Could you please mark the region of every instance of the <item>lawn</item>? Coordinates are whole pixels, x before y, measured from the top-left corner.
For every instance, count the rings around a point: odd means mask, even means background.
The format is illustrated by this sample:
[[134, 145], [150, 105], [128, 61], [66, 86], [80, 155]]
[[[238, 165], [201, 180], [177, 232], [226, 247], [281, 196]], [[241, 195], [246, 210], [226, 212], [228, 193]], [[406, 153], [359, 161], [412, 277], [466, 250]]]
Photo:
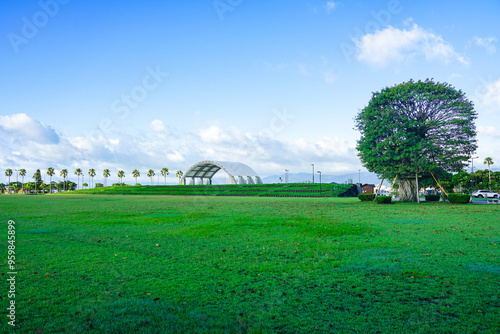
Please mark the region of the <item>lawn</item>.
[[[382, 205], [361, 202], [354, 198], [281, 198], [259, 197], [74, 195], [7, 196], [0, 196], [0, 216], [4, 235], [0, 243], [4, 256], [2, 275], [7, 276], [7, 225], [9, 218], [16, 222], [16, 331], [22, 333], [314, 333], [500, 333], [500, 205], [456, 205], [440, 202], [415, 204], [401, 203]], [[13, 329], [7, 324], [8, 284], [5, 279], [1, 296], [2, 333]]]

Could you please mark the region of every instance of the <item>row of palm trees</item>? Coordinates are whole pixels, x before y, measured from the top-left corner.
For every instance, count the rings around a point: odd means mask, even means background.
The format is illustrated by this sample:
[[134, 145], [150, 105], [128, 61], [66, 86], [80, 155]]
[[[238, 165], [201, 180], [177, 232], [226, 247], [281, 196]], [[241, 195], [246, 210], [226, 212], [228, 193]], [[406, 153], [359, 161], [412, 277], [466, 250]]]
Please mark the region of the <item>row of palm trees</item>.
[[[52, 192], [52, 178], [56, 173], [53, 167], [49, 167], [46, 173], [50, 179], [50, 192]], [[82, 182], [83, 180], [84, 173], [81, 168], [76, 168], [74, 173], [78, 178], [77, 189], [79, 189], [80, 176], [82, 176]], [[88, 171], [88, 175], [91, 180], [91, 189], [94, 185], [93, 182], [93, 178], [97, 175], [95, 168], [90, 168]], [[22, 191], [24, 187], [24, 178], [26, 175], [26, 169], [16, 169], [18, 175], [22, 177]], [[111, 173], [109, 169], [103, 169], [103, 176], [105, 180], [104, 186], [107, 186], [107, 178], [111, 176]], [[153, 178], [156, 174], [153, 169], [148, 169], [147, 175], [151, 180], [151, 185], [153, 185]], [[161, 169], [160, 174], [164, 177], [166, 186], [166, 178], [169, 173], [169, 169], [165, 167]], [[137, 184], [137, 178], [140, 177], [140, 172], [137, 168], [132, 171], [132, 175], [135, 179], [135, 183]], [[5, 174], [9, 179], [8, 183], [10, 188], [10, 179], [13, 174], [13, 169], [7, 168]], [[60, 176], [64, 178], [64, 183], [66, 183], [66, 178], [69, 173], [67, 169], [62, 169], [60, 172]], [[123, 183], [123, 178], [125, 177], [125, 173], [123, 170], [119, 170], [117, 174], [118, 178], [120, 178], [120, 183]], [[182, 177], [183, 173], [180, 169], [176, 172], [176, 176], [180, 179]], [[33, 179], [37, 180], [40, 176], [39, 170], [33, 175]]]

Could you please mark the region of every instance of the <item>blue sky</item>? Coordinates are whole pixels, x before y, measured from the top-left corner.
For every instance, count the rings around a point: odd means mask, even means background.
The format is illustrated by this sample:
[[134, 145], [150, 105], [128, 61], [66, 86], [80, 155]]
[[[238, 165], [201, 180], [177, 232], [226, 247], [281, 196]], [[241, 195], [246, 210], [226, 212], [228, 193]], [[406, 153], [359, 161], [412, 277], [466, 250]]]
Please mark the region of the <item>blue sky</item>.
[[463, 90], [476, 107], [479, 148], [477, 154], [479, 161], [489, 155], [500, 165], [500, 68], [499, 63], [500, 5], [498, 1], [465, 2], [447, 1], [322, 1], [318, 0], [282, 2], [236, 0], [196, 1], [110, 1], [42, 0], [15, 2], [0, 1], [0, 64], [2, 100], [0, 112], [0, 168], [26, 168], [30, 176], [37, 167], [44, 171], [49, 167], [68, 170], [95, 168], [100, 176], [104, 168], [111, 169], [113, 176], [121, 168], [129, 175], [136, 168], [143, 172], [140, 182], [147, 183], [146, 170], [167, 167], [172, 171], [185, 170], [197, 161], [206, 159], [245, 162], [263, 176], [282, 173], [309, 172], [311, 162], [328, 174], [356, 172], [361, 166], [354, 147], [359, 136], [352, 119], [368, 102], [373, 92], [405, 81], [432, 78]]

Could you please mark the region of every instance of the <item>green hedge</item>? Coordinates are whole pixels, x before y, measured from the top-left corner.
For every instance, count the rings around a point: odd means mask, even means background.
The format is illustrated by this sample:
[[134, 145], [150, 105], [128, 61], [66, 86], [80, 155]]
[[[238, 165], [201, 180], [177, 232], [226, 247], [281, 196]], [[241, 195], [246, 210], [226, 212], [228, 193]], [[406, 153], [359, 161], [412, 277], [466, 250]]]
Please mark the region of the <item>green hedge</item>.
[[457, 204], [466, 204], [470, 202], [470, 195], [466, 194], [461, 194], [451, 193], [450, 195], [449, 193], [447, 199], [448, 197], [449, 202]]
[[358, 197], [361, 201], [373, 201], [375, 197], [375, 194], [359, 194]]
[[425, 195], [425, 201], [430, 202], [439, 201], [440, 199], [440, 195]]
[[392, 197], [390, 196], [379, 196], [375, 198], [375, 203], [380, 204], [391, 204], [392, 200]]

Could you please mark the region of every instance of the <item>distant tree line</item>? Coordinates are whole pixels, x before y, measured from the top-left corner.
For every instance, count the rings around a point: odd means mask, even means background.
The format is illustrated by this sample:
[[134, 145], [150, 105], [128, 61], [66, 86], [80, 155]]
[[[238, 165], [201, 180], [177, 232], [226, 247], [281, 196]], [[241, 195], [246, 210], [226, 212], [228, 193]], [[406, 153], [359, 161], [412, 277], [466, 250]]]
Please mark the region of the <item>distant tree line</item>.
[[[76, 168], [73, 174], [77, 176], [77, 182], [75, 183], [67, 179], [69, 173], [68, 169], [61, 169], [58, 175], [63, 178], [62, 182], [51, 181], [56, 172], [54, 168], [48, 167], [46, 173], [49, 178], [49, 183], [44, 183], [40, 169], [36, 170], [32, 177], [33, 181], [25, 182], [25, 177], [28, 175], [26, 169], [14, 169], [9, 168], [5, 170], [5, 176], [9, 178], [6, 184], [0, 183], [0, 192], [3, 193], [51, 193], [65, 191], [72, 191], [80, 189], [80, 177], [82, 180], [82, 188], [88, 188], [89, 184], [83, 181], [85, 174], [81, 168]], [[94, 177], [98, 174], [94, 168], [90, 168], [87, 173], [90, 184], [90, 188], [107, 186], [107, 181], [111, 174], [110, 169], [104, 169], [102, 174], [104, 178], [104, 183], [96, 183], [94, 186]], [[111, 184], [114, 186], [124, 186], [123, 180], [126, 171], [118, 170], [117, 175], [121, 182]], [[166, 179], [169, 174], [169, 169], [165, 167], [160, 170], [161, 175], [164, 179], [164, 183], [166, 186]], [[153, 178], [156, 174], [153, 169], [149, 169], [147, 175], [151, 181], [151, 185], [153, 185]], [[137, 179], [140, 175], [140, 171], [134, 168], [132, 175], [137, 183]], [[184, 173], [178, 169], [176, 176], [180, 178]], [[15, 171], [16, 175], [16, 181], [11, 181]]]

